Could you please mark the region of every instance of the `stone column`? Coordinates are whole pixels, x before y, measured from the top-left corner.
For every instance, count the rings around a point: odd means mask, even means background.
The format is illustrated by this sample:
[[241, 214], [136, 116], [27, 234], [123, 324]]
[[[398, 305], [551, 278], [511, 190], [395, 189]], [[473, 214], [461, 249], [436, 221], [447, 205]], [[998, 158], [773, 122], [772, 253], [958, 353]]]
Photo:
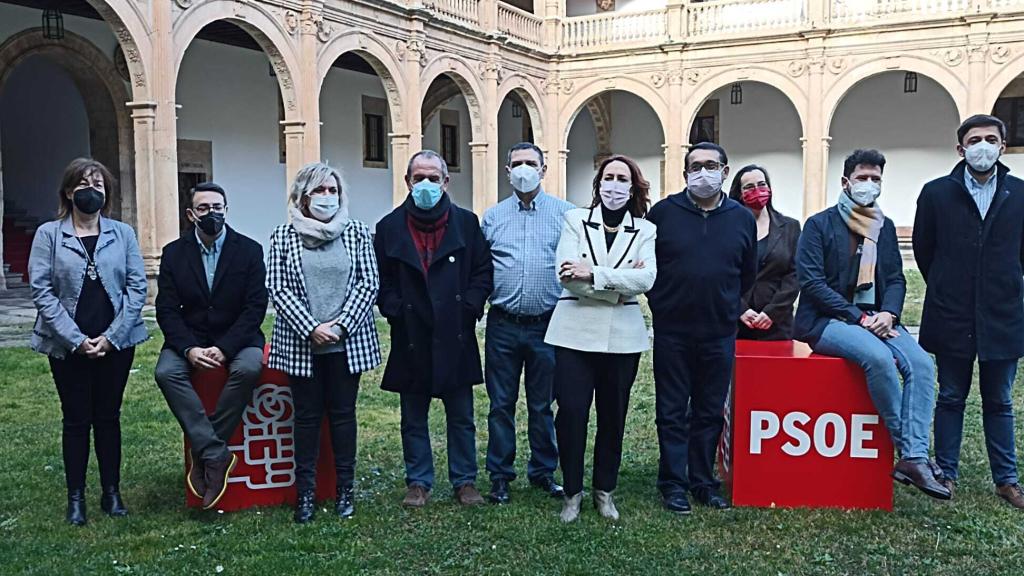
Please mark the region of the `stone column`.
[[397, 206], [403, 202], [408, 192], [404, 179], [409, 158], [412, 152], [410, 148], [411, 135], [407, 133], [398, 134], [393, 133], [389, 135], [391, 139], [392, 178], [392, 190], [393, 206]]
[[490, 147], [488, 142], [474, 142], [468, 143], [471, 149], [473, 174], [472, 177], [472, 188], [473, 192], [472, 203], [472, 209], [478, 216], [482, 216], [484, 210], [492, 204], [488, 203], [490, 185], [489, 187], [486, 176], [488, 171], [487, 166], [489, 156], [488, 149]]
[[288, 191], [297, 173], [307, 162], [304, 157], [305, 141], [307, 123], [300, 119], [280, 121], [285, 139], [286, 165], [286, 189], [282, 191], [286, 202], [288, 197]]
[[[966, 112], [967, 116], [975, 114], [991, 114], [991, 109], [986, 109], [986, 62], [989, 51], [989, 35], [987, 31], [988, 21], [994, 16], [991, 14], [967, 16], [966, 20], [970, 27], [970, 31], [967, 36], [967, 48], [968, 72]], [[966, 116], [960, 120], [966, 120]]]
[[[681, 67], [670, 69], [667, 77], [668, 87], [669, 117], [668, 124], [665, 128], [664, 162], [665, 162], [662, 196], [675, 193], [681, 191], [685, 186], [683, 159], [687, 148], [689, 127], [686, 123], [690, 119], [683, 117], [683, 105], [684, 101], [683, 84], [683, 71]], [[651, 197], [652, 202], [661, 198]]]
[[805, 131], [802, 139], [804, 167], [804, 199], [803, 214], [805, 218], [824, 209], [827, 197], [827, 171], [829, 140], [826, 115], [828, 111], [823, 110], [822, 101], [824, 96], [823, 75], [825, 61], [820, 55], [809, 59], [808, 74], [808, 94]]
[[560, 125], [560, 113], [558, 92], [559, 84], [556, 73], [551, 72], [545, 80], [543, 95], [546, 122], [543, 130], [544, 142], [540, 145], [545, 154], [546, 162], [548, 167], [543, 184], [545, 192], [560, 198], [565, 198], [565, 178], [564, 174], [565, 164], [561, 156], [561, 150], [564, 146], [563, 139], [566, 128]]
[[498, 100], [499, 75], [501, 70], [499, 43], [491, 42], [488, 47], [490, 52], [483, 64], [482, 83], [482, 93], [479, 102], [484, 141], [490, 145], [486, 147], [485, 169], [483, 173], [478, 173], [474, 163], [474, 190], [477, 181], [483, 179], [483, 195], [481, 204], [474, 197], [474, 210], [481, 215], [488, 208], [498, 202], [498, 165], [500, 152], [498, 148], [498, 112], [501, 104]]
[[666, 6], [667, 12], [667, 31], [668, 41], [673, 44], [685, 42], [688, 34], [688, 10], [689, 0], [667, 0]]
[[557, 173], [558, 177], [558, 192], [557, 196], [563, 199], [568, 199], [567, 194], [567, 159], [570, 150], [566, 148], [562, 148], [558, 150], [558, 159], [557, 163], [558, 169]]

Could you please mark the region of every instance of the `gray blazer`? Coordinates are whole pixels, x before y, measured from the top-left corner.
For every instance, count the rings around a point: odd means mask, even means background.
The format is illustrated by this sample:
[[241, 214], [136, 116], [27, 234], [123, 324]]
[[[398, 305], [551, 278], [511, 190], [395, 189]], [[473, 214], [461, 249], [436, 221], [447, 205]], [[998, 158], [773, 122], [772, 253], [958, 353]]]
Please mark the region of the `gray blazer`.
[[[86, 337], [73, 320], [86, 273], [87, 255], [76, 236], [70, 216], [63, 220], [47, 222], [38, 228], [33, 240], [28, 265], [32, 297], [38, 312], [31, 341], [32, 350], [61, 359], [79, 347]], [[94, 254], [99, 277], [112, 303], [115, 319], [103, 334], [118, 351], [136, 345], [149, 338], [141, 316], [141, 311], [146, 299], [147, 284], [141, 252], [133, 229], [124, 223], [100, 216], [100, 232]]]

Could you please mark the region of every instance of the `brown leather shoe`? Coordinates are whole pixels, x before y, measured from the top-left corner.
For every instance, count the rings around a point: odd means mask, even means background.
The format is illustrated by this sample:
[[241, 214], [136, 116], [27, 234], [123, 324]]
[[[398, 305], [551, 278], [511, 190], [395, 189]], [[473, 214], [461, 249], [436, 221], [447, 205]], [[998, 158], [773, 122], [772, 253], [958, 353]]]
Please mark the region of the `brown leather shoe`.
[[1014, 507], [1020, 509], [1024, 509], [1024, 489], [1021, 488], [1020, 484], [1011, 484], [1009, 485], [998, 486], [995, 491], [997, 495], [1005, 500]]
[[403, 506], [418, 508], [424, 507], [430, 499], [430, 490], [419, 484], [411, 484], [407, 489], [406, 495], [402, 502]]
[[189, 470], [186, 479], [188, 488], [193, 495], [200, 499], [204, 498], [206, 489], [205, 476], [204, 478], [205, 470], [202, 461], [190, 453], [189, 456]]
[[463, 506], [473, 506], [485, 504], [485, 501], [473, 483], [469, 483], [459, 487], [456, 491], [455, 496], [456, 500]]
[[947, 477], [938, 465], [934, 460], [929, 459], [928, 463], [936, 480], [950, 492], [950, 499], [953, 499], [955, 491], [955, 482], [952, 478]]
[[216, 461], [210, 461], [204, 464], [205, 472], [206, 490], [204, 495], [203, 504], [203, 509], [211, 509], [218, 503], [225, 493], [228, 485], [228, 480], [231, 472], [237, 464], [237, 456], [232, 452], [227, 459]]
[[894, 468], [892, 475], [894, 479], [904, 484], [912, 485], [931, 497], [944, 500], [951, 499], [951, 492], [936, 479], [932, 468], [927, 459], [900, 459]]
[[953, 499], [955, 495], [955, 481], [947, 477], [943, 477], [939, 482], [949, 491], [950, 495], [950, 499]]

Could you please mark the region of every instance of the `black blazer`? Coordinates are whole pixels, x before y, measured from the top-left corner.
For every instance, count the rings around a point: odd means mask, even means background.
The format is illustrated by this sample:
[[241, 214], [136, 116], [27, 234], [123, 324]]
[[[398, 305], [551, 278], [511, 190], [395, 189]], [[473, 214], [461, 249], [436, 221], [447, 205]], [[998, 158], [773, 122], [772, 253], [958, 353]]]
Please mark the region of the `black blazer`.
[[916, 260], [927, 286], [920, 331], [920, 343], [925, 350], [937, 355], [972, 359], [977, 355], [981, 361], [1018, 359], [1024, 355], [1024, 284], [1022, 280], [1024, 253], [1024, 181], [1009, 175], [1006, 165], [997, 164], [997, 181], [995, 195], [985, 218], [981, 218], [980, 213], [964, 182], [965, 162], [961, 161], [950, 174], [932, 181], [925, 185], [919, 197], [913, 232], [913, 246]]
[[493, 288], [493, 265], [491, 255], [475, 214], [452, 204], [446, 231], [425, 275], [408, 227], [405, 206], [399, 206], [377, 223], [374, 243], [380, 278], [377, 306], [391, 326], [391, 345], [381, 385], [382, 389], [395, 392], [443, 396], [447, 391], [484, 382], [475, 325]]
[[799, 291], [795, 260], [800, 233], [800, 225], [798, 221], [773, 211], [768, 235], [765, 239], [766, 245], [765, 256], [759, 260], [757, 277], [754, 285], [742, 298], [742, 310], [752, 309], [758, 312], [765, 312], [771, 319], [774, 325], [768, 330], [751, 330], [740, 321], [738, 331], [738, 338], [753, 340], [788, 340], [792, 338], [794, 304]]
[[180, 354], [192, 346], [216, 346], [230, 359], [245, 347], [263, 347], [265, 342], [261, 328], [267, 309], [268, 300], [265, 282], [266, 271], [262, 245], [226, 226], [224, 243], [215, 274], [212, 293], [208, 285], [195, 229], [191, 226], [180, 238], [164, 246], [158, 279], [158, 292], [155, 303], [157, 320], [165, 339], [164, 347]]
[[[844, 294], [851, 283], [850, 248], [850, 232], [837, 207], [833, 206], [808, 219], [799, 240], [796, 263], [801, 293], [794, 323], [794, 338], [815, 346], [830, 319], [838, 319], [850, 324], [856, 324], [862, 315], [861, 309], [850, 302]], [[875, 281], [876, 293], [880, 303], [880, 310], [901, 317], [906, 291], [906, 285], [895, 227], [891, 219], [886, 217], [879, 237]]]

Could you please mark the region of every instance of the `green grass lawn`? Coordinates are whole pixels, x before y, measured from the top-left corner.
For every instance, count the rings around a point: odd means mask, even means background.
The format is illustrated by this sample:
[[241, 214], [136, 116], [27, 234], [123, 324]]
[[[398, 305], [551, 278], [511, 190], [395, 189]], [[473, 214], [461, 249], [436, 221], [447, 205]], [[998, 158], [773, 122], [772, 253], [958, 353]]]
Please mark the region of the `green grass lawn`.
[[[343, 522], [322, 511], [313, 525], [294, 526], [289, 508], [274, 508], [227, 514], [207, 513], [184, 509], [180, 431], [151, 378], [160, 342], [159, 336], [140, 348], [123, 407], [124, 465], [122, 491], [132, 513], [128, 519], [112, 520], [100, 514], [94, 461], [90, 473], [89, 526], [75, 529], [62, 522], [65, 504], [58, 401], [45, 358], [24, 349], [0, 349], [0, 463], [0, 574], [215, 574], [301, 574], [323, 573], [440, 574], [877, 574], [1021, 575], [1024, 571], [1024, 516], [993, 496], [984, 451], [977, 394], [973, 394], [967, 420], [962, 482], [954, 503], [939, 503], [901, 485], [896, 488], [895, 513], [740, 509], [720, 513], [698, 508], [688, 519], [663, 512], [654, 484], [658, 462], [650, 356], [646, 354], [632, 395], [618, 499], [622, 519], [617, 524], [603, 520], [587, 505], [577, 525], [563, 526], [558, 519], [559, 504], [516, 481], [511, 506], [459, 509], [447, 487], [442, 411], [436, 402], [431, 421], [438, 478], [433, 500], [426, 509], [409, 511], [398, 506], [404, 492], [397, 396], [378, 390], [380, 370], [365, 375], [359, 403], [359, 456], [357, 470], [357, 515]], [[479, 462], [483, 472], [487, 400], [483, 387], [476, 388]], [[520, 401], [520, 471], [525, 453], [525, 408]], [[480, 488], [489, 486], [483, 474]]]

